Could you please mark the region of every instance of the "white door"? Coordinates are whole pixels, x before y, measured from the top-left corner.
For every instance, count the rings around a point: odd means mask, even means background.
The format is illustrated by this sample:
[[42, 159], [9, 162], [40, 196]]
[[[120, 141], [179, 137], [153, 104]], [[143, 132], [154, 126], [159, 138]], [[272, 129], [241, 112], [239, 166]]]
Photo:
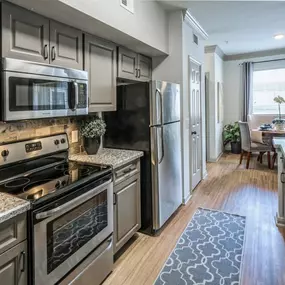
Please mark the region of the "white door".
[[190, 63], [190, 71], [189, 78], [190, 76], [189, 97], [189, 105], [190, 129], [190, 152], [189, 150], [190, 157], [191, 179], [191, 191], [193, 191], [202, 178], [202, 172], [201, 170], [202, 166], [201, 153], [202, 149], [201, 132], [201, 118], [202, 120], [201, 111], [201, 65], [193, 59], [190, 58], [189, 65]]

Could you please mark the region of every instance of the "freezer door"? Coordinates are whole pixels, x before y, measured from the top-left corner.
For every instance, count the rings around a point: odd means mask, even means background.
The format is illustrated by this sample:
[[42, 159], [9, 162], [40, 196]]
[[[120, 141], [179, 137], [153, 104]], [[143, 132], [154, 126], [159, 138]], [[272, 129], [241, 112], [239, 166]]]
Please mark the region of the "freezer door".
[[152, 81], [151, 85], [151, 98], [150, 105], [151, 103], [150, 125], [152, 126], [161, 125], [173, 122], [180, 121], [180, 85], [163, 81]]
[[181, 151], [180, 122], [170, 124], [156, 127], [151, 127], [151, 147], [152, 151], [151, 155], [152, 175], [152, 185], [153, 207], [153, 229], [158, 230], [169, 218], [182, 203], [182, 188], [181, 155]]

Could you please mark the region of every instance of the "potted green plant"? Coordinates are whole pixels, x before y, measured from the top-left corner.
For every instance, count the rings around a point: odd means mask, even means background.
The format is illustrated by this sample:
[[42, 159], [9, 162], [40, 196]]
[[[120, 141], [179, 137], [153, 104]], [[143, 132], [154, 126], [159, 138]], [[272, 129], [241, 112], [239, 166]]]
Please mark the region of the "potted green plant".
[[225, 125], [223, 129], [223, 136], [224, 146], [228, 144], [229, 143], [231, 143], [231, 152], [235, 154], [240, 154], [241, 152], [241, 143], [240, 130], [238, 122], [234, 122], [236, 123]]
[[101, 140], [101, 136], [105, 135], [106, 129], [106, 125], [103, 119], [97, 116], [94, 117], [83, 121], [81, 127], [81, 134], [84, 138], [84, 147], [87, 153], [90, 154], [96, 154], [98, 151], [100, 146]]
[[278, 104], [278, 109], [279, 115], [278, 113], [278, 118], [275, 118], [272, 122], [274, 125], [276, 130], [284, 130], [285, 124], [285, 119], [282, 119], [281, 110], [281, 104], [284, 103], [285, 103], [285, 99], [283, 97], [279, 96], [278, 96], [274, 98], [274, 102]]

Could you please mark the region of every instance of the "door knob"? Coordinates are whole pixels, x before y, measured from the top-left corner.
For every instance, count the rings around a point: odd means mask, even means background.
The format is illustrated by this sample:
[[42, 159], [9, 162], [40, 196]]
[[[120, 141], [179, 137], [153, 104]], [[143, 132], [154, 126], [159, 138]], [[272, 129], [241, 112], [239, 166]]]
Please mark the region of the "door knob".
[[198, 132], [195, 131], [191, 132], [191, 135], [196, 135], [197, 133]]

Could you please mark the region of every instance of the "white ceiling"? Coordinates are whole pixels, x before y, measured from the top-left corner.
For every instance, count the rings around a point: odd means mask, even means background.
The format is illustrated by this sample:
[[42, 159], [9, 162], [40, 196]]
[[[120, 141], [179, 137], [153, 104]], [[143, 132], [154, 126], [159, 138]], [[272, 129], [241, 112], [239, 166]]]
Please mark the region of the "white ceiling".
[[277, 1], [189, 1], [175, 1], [162, 0], [170, 10], [178, 7], [183, 8], [187, 8], [209, 35], [206, 45], [219, 45], [223, 52], [228, 55], [275, 49], [285, 48], [285, 38], [281, 40], [277, 40], [273, 39], [273, 35], [281, 33], [285, 34], [285, 2]]

